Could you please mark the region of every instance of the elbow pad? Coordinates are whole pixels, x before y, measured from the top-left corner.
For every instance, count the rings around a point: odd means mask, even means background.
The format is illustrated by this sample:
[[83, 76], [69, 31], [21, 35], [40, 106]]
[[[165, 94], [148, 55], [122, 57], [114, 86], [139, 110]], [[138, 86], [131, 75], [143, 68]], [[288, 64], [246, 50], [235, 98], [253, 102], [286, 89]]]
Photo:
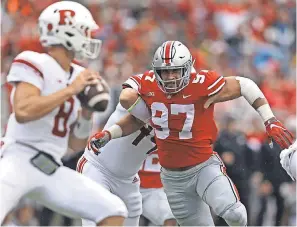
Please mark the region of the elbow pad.
[[248, 78], [242, 77], [238, 77], [237, 75], [236, 80], [238, 80], [241, 88], [241, 94], [248, 102], [251, 106], [258, 98], [265, 98], [264, 94], [262, 92], [259, 88], [255, 83], [255, 82]]

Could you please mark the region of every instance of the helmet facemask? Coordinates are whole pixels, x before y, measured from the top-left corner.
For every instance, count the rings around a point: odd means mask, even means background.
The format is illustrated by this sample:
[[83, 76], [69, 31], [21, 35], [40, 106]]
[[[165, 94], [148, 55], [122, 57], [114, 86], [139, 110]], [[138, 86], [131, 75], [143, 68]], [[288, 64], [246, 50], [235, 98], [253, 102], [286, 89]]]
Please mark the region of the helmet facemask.
[[[156, 77], [157, 83], [159, 87], [164, 93], [169, 94], [173, 94], [177, 93], [187, 86], [189, 84], [190, 76], [192, 66], [192, 62], [193, 61], [189, 60], [181, 66], [168, 66], [156, 67], [153, 65], [154, 72]], [[180, 77], [179, 77], [175, 79], [164, 80], [162, 76], [162, 72], [164, 74], [165, 69], [166, 70], [172, 71], [168, 73], [179, 73]]]
[[95, 59], [99, 55], [101, 48], [102, 45], [102, 41], [101, 40], [92, 38], [92, 32], [99, 28], [98, 27], [93, 29], [87, 28], [85, 28], [85, 31], [80, 31], [86, 33], [86, 36], [82, 34], [83, 36], [82, 40], [81, 49], [80, 51], [77, 51], [77, 55], [88, 58], [93, 59]]

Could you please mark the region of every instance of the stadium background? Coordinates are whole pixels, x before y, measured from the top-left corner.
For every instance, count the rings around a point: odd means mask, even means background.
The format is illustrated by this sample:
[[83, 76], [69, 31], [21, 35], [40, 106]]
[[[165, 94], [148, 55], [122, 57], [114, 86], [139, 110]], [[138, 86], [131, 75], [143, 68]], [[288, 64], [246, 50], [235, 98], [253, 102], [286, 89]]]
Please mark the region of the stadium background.
[[[129, 76], [150, 69], [151, 59], [156, 47], [166, 40], [180, 40], [189, 47], [195, 59], [195, 69], [214, 69], [224, 76], [244, 76], [253, 79], [260, 87], [266, 96], [277, 117], [296, 135], [296, 0], [290, 0], [95, 0], [81, 0], [80, 2], [89, 8], [101, 28], [95, 36], [103, 40], [103, 48], [98, 60], [81, 63], [93, 69], [98, 70], [111, 86], [112, 101], [107, 111], [96, 115], [94, 130], [101, 128], [115, 107], [122, 84]], [[249, 225], [296, 225], [296, 184], [291, 181], [279, 163], [279, 149], [276, 145], [272, 151], [268, 146], [262, 121], [245, 100], [240, 99], [216, 105], [216, 118], [220, 133], [215, 148], [226, 164], [228, 173], [237, 186], [242, 200], [248, 209]], [[40, 12], [55, 0], [3, 0], [1, 8], [1, 56], [1, 129], [4, 134], [8, 115], [11, 108], [8, 101], [10, 88], [5, 80], [13, 58], [22, 51], [27, 49], [43, 52], [38, 40], [37, 18]], [[24, 199], [7, 219], [7, 225], [74, 225], [80, 223], [55, 215], [51, 215], [49, 211], [30, 201]], [[64, 161], [70, 166], [74, 166], [73, 154], [69, 152]], [[224, 224], [221, 220], [217, 219], [218, 226]]]

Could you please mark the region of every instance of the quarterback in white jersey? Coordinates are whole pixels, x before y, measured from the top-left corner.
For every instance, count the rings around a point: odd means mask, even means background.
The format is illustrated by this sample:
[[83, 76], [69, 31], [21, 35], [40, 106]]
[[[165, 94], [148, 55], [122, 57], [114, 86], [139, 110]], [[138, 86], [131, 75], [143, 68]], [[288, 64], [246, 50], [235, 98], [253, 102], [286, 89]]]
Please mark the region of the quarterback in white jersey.
[[[139, 218], [142, 213], [149, 218], [155, 215], [155, 217], [151, 220], [156, 225], [163, 225], [167, 219], [173, 219], [173, 214], [172, 214], [165, 194], [163, 190], [158, 190], [157, 194], [159, 195], [158, 201], [152, 201], [156, 205], [151, 207], [151, 203], [144, 203], [144, 205], [148, 204], [148, 207], [142, 207], [142, 197], [140, 191], [140, 184], [138, 172], [143, 167], [143, 162], [146, 158], [150, 159], [150, 154], [156, 151], [156, 145], [153, 141], [152, 127], [148, 126], [144, 126], [144, 127], [132, 134], [126, 137], [124, 137], [110, 143], [102, 149], [98, 150], [94, 150], [86, 148], [84, 153], [78, 162], [77, 171], [106, 187], [110, 191], [121, 198], [127, 206], [128, 212], [128, 217], [125, 221], [125, 225], [136, 226], [139, 224]], [[107, 128], [114, 124], [119, 119], [129, 113], [119, 104], [118, 104], [115, 111], [110, 117], [104, 128]], [[124, 84], [123, 87], [129, 87], [137, 90], [138, 82], [142, 75], [131, 76]], [[83, 220], [83, 225], [92, 225], [93, 223]], [[146, 199], [150, 196], [146, 195]], [[149, 212], [149, 216], [145, 214]], [[160, 167], [158, 164], [159, 170], [160, 172]]]
[[68, 168], [62, 166], [61, 159], [67, 150], [68, 146], [75, 150], [83, 149], [90, 133], [92, 112], [83, 107], [78, 118], [78, 111], [81, 107], [80, 103], [76, 96], [88, 86], [101, 83], [98, 74], [72, 63], [74, 55], [78, 54], [85, 57], [94, 58], [98, 56], [99, 52], [100, 41], [90, 37], [91, 30], [98, 28], [89, 11], [80, 4], [68, 1], [63, 1], [51, 5], [44, 10], [40, 16], [38, 25], [41, 33], [40, 40], [43, 46], [47, 49], [47, 53], [42, 54], [30, 51], [21, 52], [13, 61], [7, 80], [14, 85], [11, 99], [13, 106], [13, 111], [8, 122], [6, 134], [2, 141], [0, 165], [1, 207], [0, 212], [0, 225], [5, 217], [17, 204], [19, 200], [25, 196], [36, 200], [47, 207], [55, 211], [71, 217], [88, 219], [94, 221], [98, 225], [122, 225], [127, 213], [124, 203], [117, 197], [95, 182]]

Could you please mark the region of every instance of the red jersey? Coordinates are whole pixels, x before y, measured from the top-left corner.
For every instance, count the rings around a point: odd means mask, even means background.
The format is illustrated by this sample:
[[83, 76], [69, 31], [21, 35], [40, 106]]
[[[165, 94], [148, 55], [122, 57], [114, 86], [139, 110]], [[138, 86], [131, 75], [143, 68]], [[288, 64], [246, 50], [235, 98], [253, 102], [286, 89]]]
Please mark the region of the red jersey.
[[143, 164], [139, 172], [138, 172], [140, 179], [141, 184], [139, 185], [143, 188], [159, 188], [163, 187], [163, 186], [161, 182], [160, 175], [161, 164], [160, 166], [158, 155], [156, 150], [149, 155], [143, 163]]
[[155, 137], [158, 149], [158, 153], [161, 166], [168, 168], [176, 168], [189, 166], [197, 164], [207, 160], [213, 152], [212, 145], [216, 138], [217, 134], [217, 129], [214, 120], [214, 105], [211, 105], [208, 109], [204, 109], [204, 104], [211, 95], [215, 94], [221, 90], [225, 83], [224, 77], [219, 75], [214, 71], [203, 70], [198, 73], [191, 73], [189, 85], [179, 92], [172, 95], [168, 95], [161, 91], [155, 78], [153, 71], [149, 71], [143, 74], [138, 91], [141, 96], [152, 112], [151, 124], [155, 131]]

